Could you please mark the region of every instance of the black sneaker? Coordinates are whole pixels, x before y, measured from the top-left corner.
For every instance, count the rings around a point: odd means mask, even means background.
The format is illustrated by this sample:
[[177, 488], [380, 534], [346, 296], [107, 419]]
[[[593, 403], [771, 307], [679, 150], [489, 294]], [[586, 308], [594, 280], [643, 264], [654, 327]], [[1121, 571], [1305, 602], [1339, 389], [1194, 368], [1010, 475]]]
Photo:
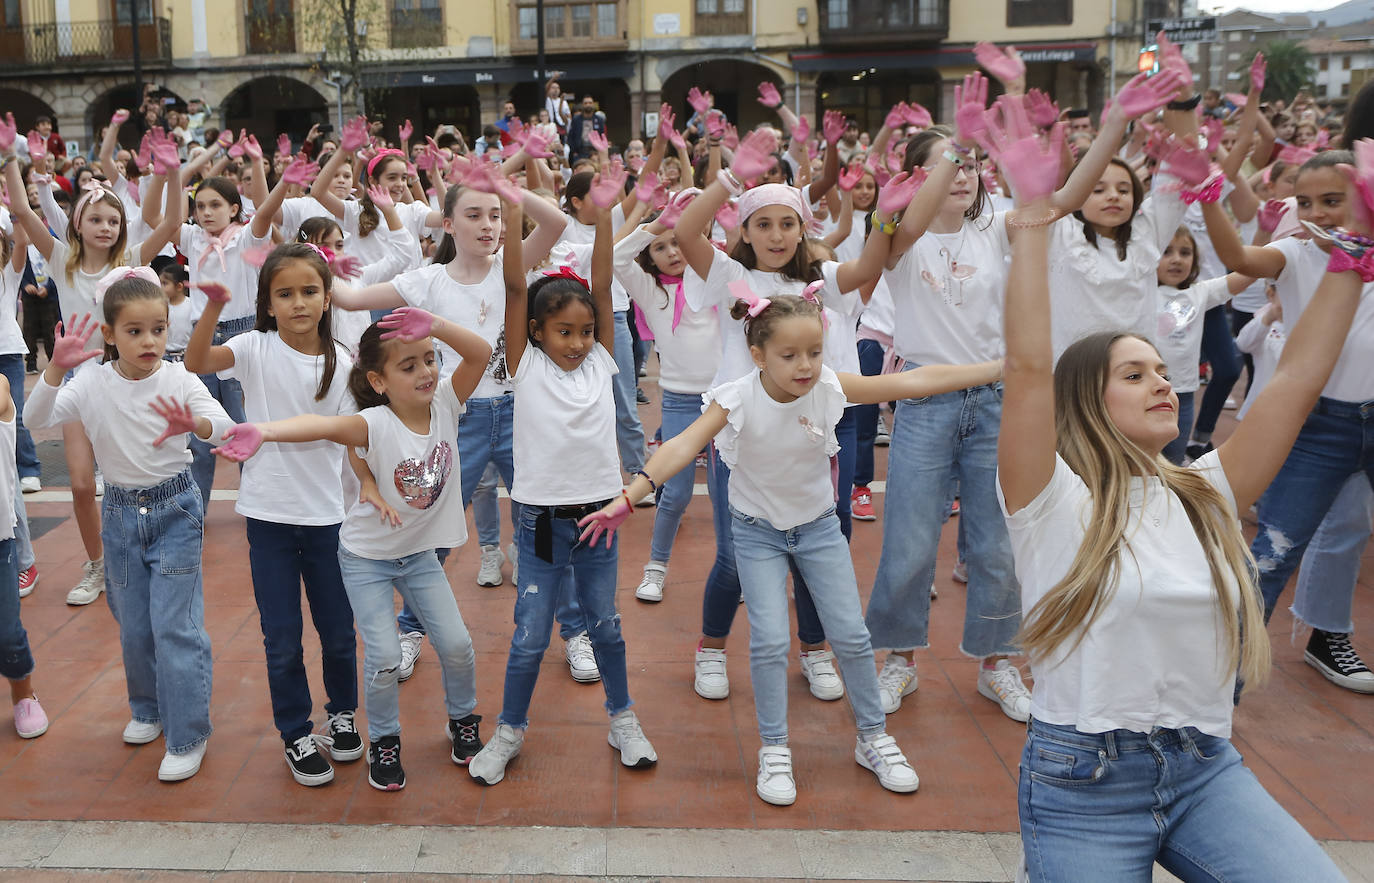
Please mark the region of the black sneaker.
[[362, 757], [364, 750], [362, 740], [356, 729], [353, 710], [330, 715], [327, 722], [328, 735], [331, 740], [330, 755], [334, 760], [342, 762], [354, 761]]
[[1185, 448], [1185, 454], [1188, 460], [1196, 460], [1208, 453], [1213, 451], [1214, 447], [1210, 441], [1206, 443], [1189, 442]]
[[456, 764], [466, 766], [471, 758], [484, 747], [479, 735], [479, 724], [483, 717], [476, 714], [471, 714], [458, 720], [450, 720], [447, 726], [447, 734], [452, 744], [451, 759]]
[[318, 752], [314, 734], [308, 734], [285, 746], [285, 757], [294, 779], [300, 784], [311, 787], [326, 784], [334, 779], [334, 770], [326, 758]]
[[400, 736], [386, 736], [375, 741], [369, 751], [369, 784], [376, 789], [386, 791], [396, 791], [404, 788], [406, 780], [400, 758]]
[[636, 388], [636, 400], [638, 404], [649, 404], [650, 400], [646, 393], [640, 388]]
[[1314, 667], [1328, 680], [1346, 689], [1361, 693], [1374, 693], [1374, 675], [1364, 663], [1351, 644], [1349, 633], [1335, 633], [1313, 629], [1304, 656], [1306, 662]]

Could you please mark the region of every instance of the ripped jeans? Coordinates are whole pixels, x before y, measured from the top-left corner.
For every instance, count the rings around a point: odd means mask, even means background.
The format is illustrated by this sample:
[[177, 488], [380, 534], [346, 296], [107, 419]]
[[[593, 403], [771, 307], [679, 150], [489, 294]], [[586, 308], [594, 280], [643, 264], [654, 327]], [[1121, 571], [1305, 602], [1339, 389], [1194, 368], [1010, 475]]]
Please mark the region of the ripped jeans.
[[360, 557], [339, 546], [338, 555], [343, 582], [364, 646], [363, 674], [364, 700], [369, 741], [400, 734], [398, 672], [401, 660], [399, 636], [396, 631], [393, 586], [425, 627], [440, 663], [447, 715], [452, 721], [469, 715], [476, 707], [475, 656], [470, 635], [462, 619], [453, 592], [433, 549], [400, 558], [380, 560]]
[[[626, 670], [626, 651], [615, 601], [618, 557], [618, 538], [612, 538], [608, 548], [604, 535], [594, 546], [579, 541], [581, 531], [573, 517], [548, 517], [548, 561], [540, 556], [540, 518], [550, 509], [524, 504], [520, 513], [519, 546], [519, 581], [514, 612], [515, 627], [508, 656], [500, 723], [519, 728], [528, 727], [528, 711], [544, 654], [550, 642], [555, 610], [568, 578], [573, 580], [585, 627], [592, 646], [606, 698], [605, 708], [613, 716], [631, 707]], [[551, 711], [551, 717], [559, 717], [559, 712]]]

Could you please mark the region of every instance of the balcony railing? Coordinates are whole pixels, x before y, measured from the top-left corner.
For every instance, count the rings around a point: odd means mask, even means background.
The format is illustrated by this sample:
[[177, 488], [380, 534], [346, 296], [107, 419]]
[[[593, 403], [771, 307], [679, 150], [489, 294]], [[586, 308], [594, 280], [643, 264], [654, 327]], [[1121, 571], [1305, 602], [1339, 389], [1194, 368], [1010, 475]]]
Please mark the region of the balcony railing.
[[[40, 68], [52, 66], [90, 68], [119, 67], [132, 60], [134, 30], [127, 24], [116, 25], [109, 21], [82, 21], [78, 22], [12, 26], [0, 28], [0, 70], [12, 71], [27, 68]], [[146, 65], [168, 64], [172, 56], [170, 21], [164, 17], [140, 24], [138, 33], [141, 62]]]
[[390, 46], [397, 49], [436, 47], [445, 45], [445, 35], [442, 8], [397, 9], [393, 8], [390, 15]]
[[819, 28], [822, 42], [832, 45], [862, 46], [898, 44], [917, 42], [937, 42], [947, 37], [949, 18], [948, 12], [949, 0], [818, 0]]
[[293, 14], [256, 15], [250, 12], [245, 18], [245, 49], [248, 54], [288, 54], [296, 52], [296, 30]]

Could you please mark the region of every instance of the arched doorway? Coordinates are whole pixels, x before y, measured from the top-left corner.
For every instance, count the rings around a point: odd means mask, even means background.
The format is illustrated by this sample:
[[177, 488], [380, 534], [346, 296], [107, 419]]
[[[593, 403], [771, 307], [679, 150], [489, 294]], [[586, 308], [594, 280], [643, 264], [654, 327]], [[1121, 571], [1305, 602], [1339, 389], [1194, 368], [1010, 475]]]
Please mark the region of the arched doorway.
[[[585, 78], [573, 80], [560, 80], [564, 97], [568, 99], [575, 116], [584, 94], [592, 96], [599, 110], [605, 114], [608, 137], [613, 146], [622, 147], [637, 134], [638, 121], [630, 119], [630, 91], [626, 82], [619, 78]], [[544, 107], [544, 86], [542, 82], [526, 81], [513, 86], [510, 95], [522, 119], [532, 115], [537, 119], [539, 110]]]
[[[53, 108], [40, 98], [20, 89], [12, 88], [0, 88], [0, 106], [13, 114], [18, 131], [21, 137], [34, 127], [36, 119], [40, 116], [50, 117], [54, 122], [54, 127], [60, 132], [61, 121]], [[76, 120], [67, 120], [73, 131], [79, 133], [79, 128]]]
[[[120, 129], [118, 144], [131, 149], [138, 145], [145, 130], [144, 122], [137, 118], [137, 111], [142, 101], [135, 84], [131, 82], [115, 85], [90, 103], [88, 126], [98, 142], [112, 115], [117, 109], [128, 109], [132, 116]], [[159, 87], [154, 90], [151, 97], [162, 104], [164, 110], [169, 109], [185, 110], [185, 103], [180, 96], [170, 90]]]
[[687, 102], [686, 96], [693, 85], [714, 95], [714, 104], [742, 132], [764, 122], [776, 122], [776, 115], [757, 102], [757, 88], [763, 82], [769, 82], [778, 87], [784, 96], [788, 94], [779, 75], [764, 65], [732, 59], [712, 59], [688, 65], [674, 72], [664, 80], [661, 92], [662, 101], [672, 105], [680, 129], [694, 112]]
[[226, 96], [220, 107], [224, 128], [236, 132], [242, 128], [258, 136], [259, 140], [266, 138], [275, 139], [278, 134], [286, 133], [296, 142], [302, 141], [313, 124], [330, 122], [329, 104], [321, 94], [309, 85], [290, 77], [268, 76], [250, 80], [242, 84]]

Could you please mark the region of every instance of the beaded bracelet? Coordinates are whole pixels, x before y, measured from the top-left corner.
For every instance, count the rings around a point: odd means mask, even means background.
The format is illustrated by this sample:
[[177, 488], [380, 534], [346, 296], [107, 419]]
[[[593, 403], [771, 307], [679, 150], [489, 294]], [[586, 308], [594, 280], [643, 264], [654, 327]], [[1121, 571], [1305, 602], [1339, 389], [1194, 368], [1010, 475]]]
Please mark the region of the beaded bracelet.
[[651, 491], [657, 493], [659, 489], [659, 486], [645, 470], [641, 469], [633, 472], [632, 475], [642, 476], [648, 481], [651, 486]]
[[1019, 229], [1038, 227], [1047, 225], [1055, 220], [1058, 216], [1057, 211], [1051, 208], [1042, 217], [1027, 220], [1015, 219], [1008, 215], [1005, 220], [1006, 226]]
[[730, 195], [736, 197], [740, 196], [744, 191], [744, 186], [729, 169], [722, 168], [718, 172], [717, 177], [717, 181], [721, 183]]

